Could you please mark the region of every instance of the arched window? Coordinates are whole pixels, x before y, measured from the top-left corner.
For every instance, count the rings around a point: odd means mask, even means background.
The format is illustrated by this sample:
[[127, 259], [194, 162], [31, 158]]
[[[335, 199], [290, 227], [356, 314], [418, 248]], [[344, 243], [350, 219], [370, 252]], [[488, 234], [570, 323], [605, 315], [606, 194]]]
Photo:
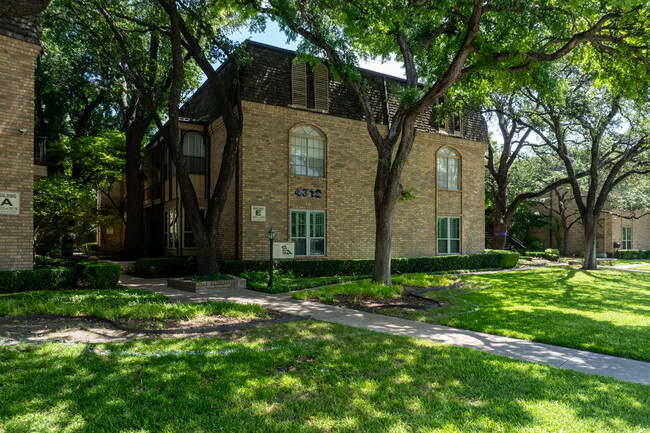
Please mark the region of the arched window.
[[314, 127], [307, 125], [299, 125], [291, 130], [290, 137], [291, 152], [290, 150], [291, 160], [290, 162], [292, 175], [319, 177], [326, 177], [326, 169], [325, 136], [321, 131]]
[[453, 148], [446, 147], [439, 150], [437, 159], [438, 175], [438, 188], [443, 189], [460, 190], [461, 182], [461, 171], [460, 156]]
[[188, 170], [189, 173], [194, 174], [205, 174], [206, 170], [205, 163], [205, 149], [203, 137], [201, 133], [193, 131], [183, 133], [183, 152]]

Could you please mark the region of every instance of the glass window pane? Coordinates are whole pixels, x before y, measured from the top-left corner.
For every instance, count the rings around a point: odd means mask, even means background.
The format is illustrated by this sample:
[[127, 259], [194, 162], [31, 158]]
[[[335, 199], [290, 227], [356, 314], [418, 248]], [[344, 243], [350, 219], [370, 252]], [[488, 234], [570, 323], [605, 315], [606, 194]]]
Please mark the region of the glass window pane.
[[322, 239], [311, 239], [310, 242], [310, 255], [324, 255], [324, 240]]
[[297, 237], [299, 238], [306, 237], [307, 233], [306, 228], [306, 212], [296, 211], [291, 213], [292, 222], [291, 220], [291, 237]]
[[448, 253], [447, 248], [447, 241], [445, 240], [438, 240], [438, 253], [441, 254], [446, 254]]
[[324, 225], [324, 212], [310, 212], [310, 237], [324, 237], [325, 228]]
[[458, 218], [451, 218], [449, 219], [450, 223], [450, 238], [455, 239], [460, 239], [460, 219]]
[[447, 239], [448, 237], [448, 222], [447, 224], [448, 219], [446, 218], [438, 218], [438, 239]]
[[446, 189], [448, 184], [447, 167], [447, 162], [448, 158], [442, 157], [438, 157], [438, 187], [441, 188]]
[[460, 240], [451, 240], [449, 241], [450, 245], [450, 249], [449, 253], [455, 254], [460, 253]]
[[302, 238], [303, 239], [293, 239], [291, 240], [295, 242], [295, 255], [305, 255], [307, 254], [306, 247], [306, 239]]

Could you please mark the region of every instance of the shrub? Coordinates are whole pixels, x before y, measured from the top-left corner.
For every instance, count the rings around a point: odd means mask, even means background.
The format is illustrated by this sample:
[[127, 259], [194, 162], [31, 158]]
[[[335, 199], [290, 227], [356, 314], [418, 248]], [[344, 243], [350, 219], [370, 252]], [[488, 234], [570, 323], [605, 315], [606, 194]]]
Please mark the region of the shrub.
[[9, 293], [39, 290], [50, 290], [64, 288], [73, 288], [76, 284], [76, 275], [75, 268], [71, 267], [50, 267], [48, 268], [39, 268], [30, 270], [12, 271], [0, 271], [0, 293]]
[[559, 254], [554, 254], [543, 251], [528, 251], [524, 253], [525, 256], [532, 257], [542, 258], [551, 261], [558, 261], [559, 259]]
[[[511, 267], [513, 256], [519, 256], [515, 253], [497, 251], [471, 255], [455, 255], [431, 257], [409, 258], [392, 258], [392, 272], [397, 273], [415, 273], [462, 270], [467, 269], [477, 269]], [[314, 277], [348, 275], [367, 275], [372, 274], [374, 266], [374, 260], [311, 260], [281, 261], [277, 262], [275, 268], [285, 272], [292, 271], [296, 277]], [[268, 271], [269, 265], [268, 261], [220, 261], [218, 264], [220, 272], [237, 275], [251, 271]], [[510, 255], [504, 262], [504, 254]]]
[[650, 259], [650, 250], [619, 250], [614, 253], [614, 257], [620, 259]]
[[516, 252], [509, 251], [503, 250], [486, 250], [486, 252], [499, 254], [501, 255], [501, 259], [499, 263], [499, 268], [514, 268], [519, 260], [520, 254]]
[[159, 276], [174, 277], [196, 274], [196, 264], [192, 257], [162, 257], [160, 258], [147, 258], [137, 259], [134, 263], [134, 267], [136, 274], [143, 276], [149, 276], [154, 275], [151, 270], [158, 270]]
[[108, 289], [115, 288], [119, 280], [120, 272], [120, 266], [116, 264], [100, 263], [85, 263], [78, 265], [78, 285], [82, 286], [88, 289]]
[[549, 248], [543, 251], [545, 252], [545, 253], [557, 255], [559, 256], [560, 253], [558, 249], [555, 249]]

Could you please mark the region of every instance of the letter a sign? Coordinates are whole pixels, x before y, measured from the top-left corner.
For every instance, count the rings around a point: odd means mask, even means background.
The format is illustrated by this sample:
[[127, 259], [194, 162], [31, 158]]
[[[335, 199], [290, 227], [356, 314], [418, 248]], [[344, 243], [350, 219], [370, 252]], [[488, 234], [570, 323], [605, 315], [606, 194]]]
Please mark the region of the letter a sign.
[[12, 192], [0, 191], [0, 215], [16, 215], [20, 214], [20, 193]]

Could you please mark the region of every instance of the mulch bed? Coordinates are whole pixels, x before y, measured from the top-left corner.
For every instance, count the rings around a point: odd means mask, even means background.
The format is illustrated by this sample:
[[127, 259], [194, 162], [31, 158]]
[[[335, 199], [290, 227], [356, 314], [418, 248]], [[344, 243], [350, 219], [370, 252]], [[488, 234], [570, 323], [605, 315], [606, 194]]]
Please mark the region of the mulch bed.
[[335, 305], [366, 312], [374, 312], [380, 309], [385, 309], [396, 308], [406, 310], [418, 310], [435, 309], [442, 306], [451, 305], [449, 302], [439, 301], [423, 297], [422, 294], [426, 292], [444, 290], [457, 287], [456, 285], [445, 287], [430, 287], [424, 289], [420, 287], [404, 286], [403, 291], [400, 297], [380, 299], [362, 298], [349, 295], [338, 295], [334, 296], [334, 301], [320, 301], [316, 298], [310, 299], [316, 301], [331, 305]]
[[[59, 340], [74, 339], [87, 339], [89, 343], [98, 342], [113, 338], [121, 340], [130, 340], [144, 338], [172, 338], [214, 336], [221, 336], [256, 327], [301, 320], [305, 318], [268, 310], [269, 319], [242, 320], [215, 315], [189, 321], [170, 319], [162, 321], [150, 320], [128, 320], [124, 319], [112, 320], [87, 316], [78, 316], [74, 317], [53, 315], [37, 315], [0, 317], [0, 342]], [[93, 334], [102, 336], [93, 339]], [[79, 336], [81, 333], [87, 337]]]

